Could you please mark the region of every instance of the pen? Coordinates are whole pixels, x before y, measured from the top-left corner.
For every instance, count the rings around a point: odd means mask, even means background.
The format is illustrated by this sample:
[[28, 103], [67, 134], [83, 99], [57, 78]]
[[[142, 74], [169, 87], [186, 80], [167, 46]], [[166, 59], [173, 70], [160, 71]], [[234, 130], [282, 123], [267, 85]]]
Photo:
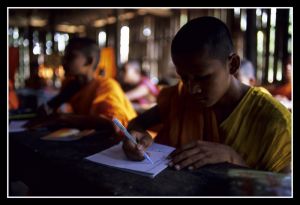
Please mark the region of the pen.
[[[118, 119], [114, 118], [113, 117], [113, 121], [116, 126], [118, 126], [128, 139], [135, 144], [137, 144], [136, 140], [135, 139], [127, 130], [121, 123]], [[144, 157], [147, 159], [153, 164], [153, 162], [149, 156], [145, 151], [144, 153]]]

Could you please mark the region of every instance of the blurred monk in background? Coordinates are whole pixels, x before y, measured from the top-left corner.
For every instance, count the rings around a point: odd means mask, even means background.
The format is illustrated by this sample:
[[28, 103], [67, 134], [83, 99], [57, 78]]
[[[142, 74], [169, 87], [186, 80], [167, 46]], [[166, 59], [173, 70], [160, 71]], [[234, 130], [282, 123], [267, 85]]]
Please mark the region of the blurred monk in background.
[[289, 55], [286, 61], [284, 69], [285, 75], [285, 79], [283, 83], [284, 84], [279, 85], [273, 84], [266, 86], [266, 87], [273, 96], [286, 107], [287, 107], [289, 111], [292, 111], [292, 92], [291, 73], [292, 66], [291, 63], [291, 58]]
[[[95, 75], [95, 70], [97, 67], [99, 60], [99, 54], [100, 50], [97, 44], [94, 40], [87, 38], [72, 38], [66, 48], [63, 60], [63, 65], [65, 72], [65, 76], [60, 93], [51, 100], [39, 108], [38, 113], [42, 116], [48, 116], [46, 118], [30, 124], [28, 125], [34, 128], [42, 126], [56, 125], [60, 125], [85, 129], [101, 129], [103, 126], [113, 128], [111, 121], [113, 117], [118, 118], [125, 126], [132, 118], [136, 117], [136, 113], [133, 108], [130, 102], [125, 95], [120, 86], [114, 79]], [[71, 114], [56, 114], [62, 104], [66, 104], [68, 108], [64, 110]]]
[[152, 107], [156, 104], [157, 97], [159, 93], [159, 89], [156, 84], [153, 83], [148, 76], [145, 71], [142, 70], [139, 62], [137, 61], [132, 60], [125, 63], [122, 70], [124, 72], [122, 77], [120, 81], [122, 82], [121, 85], [126, 95], [131, 102], [135, 109], [138, 113], [141, 113], [148, 109]]
[[284, 84], [275, 88], [272, 90], [271, 91], [272, 94], [279, 97], [280, 96], [288, 98], [290, 101], [291, 99], [291, 92], [292, 88], [291, 83], [291, 67], [292, 69], [291, 62], [291, 57], [289, 56], [287, 60], [285, 68], [285, 72], [286, 80]]

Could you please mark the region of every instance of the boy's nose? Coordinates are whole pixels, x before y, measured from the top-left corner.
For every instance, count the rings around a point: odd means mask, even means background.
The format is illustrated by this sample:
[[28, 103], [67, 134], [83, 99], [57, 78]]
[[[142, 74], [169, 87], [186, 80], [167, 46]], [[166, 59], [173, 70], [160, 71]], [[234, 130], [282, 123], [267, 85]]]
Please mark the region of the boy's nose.
[[202, 91], [201, 86], [198, 84], [194, 83], [190, 81], [188, 83], [188, 89], [191, 95], [192, 94], [200, 94]]

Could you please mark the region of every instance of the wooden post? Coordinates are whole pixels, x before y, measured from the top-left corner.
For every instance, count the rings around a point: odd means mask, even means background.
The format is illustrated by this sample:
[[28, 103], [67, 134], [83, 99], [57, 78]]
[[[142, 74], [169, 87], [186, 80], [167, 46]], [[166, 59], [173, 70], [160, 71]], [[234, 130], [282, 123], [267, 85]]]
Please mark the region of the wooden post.
[[245, 33], [246, 33], [246, 58], [252, 62], [255, 69], [256, 69], [257, 65], [257, 37], [256, 18], [256, 10], [254, 9], [247, 9], [247, 29]]
[[263, 84], [267, 84], [268, 83], [268, 79], [269, 63], [269, 57], [270, 53], [269, 49], [270, 39], [270, 22], [271, 10], [269, 9], [266, 10], [267, 15], [268, 19], [267, 17], [266, 35], [266, 46], [265, 50], [266, 48], [265, 59], [265, 68], [262, 68], [266, 70], [263, 73]]
[[120, 23], [118, 17], [119, 13], [119, 9], [115, 9], [114, 12], [116, 18], [115, 29], [114, 28], [115, 32], [115, 39], [114, 43], [116, 64], [119, 69], [121, 65], [120, 58]]

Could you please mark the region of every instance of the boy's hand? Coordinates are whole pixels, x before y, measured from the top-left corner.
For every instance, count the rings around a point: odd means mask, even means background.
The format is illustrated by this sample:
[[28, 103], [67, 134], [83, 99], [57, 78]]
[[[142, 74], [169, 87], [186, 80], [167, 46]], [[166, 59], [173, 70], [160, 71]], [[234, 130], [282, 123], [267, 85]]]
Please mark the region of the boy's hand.
[[246, 164], [242, 158], [230, 147], [222, 144], [203, 141], [197, 141], [186, 145], [172, 153], [170, 156], [172, 160], [169, 164], [169, 166], [174, 167], [178, 170], [188, 167], [189, 170], [193, 170], [208, 164], [213, 164], [218, 163], [227, 162], [243, 166], [246, 166]]
[[127, 157], [132, 160], [139, 161], [143, 160], [144, 159], [144, 155], [143, 154], [148, 147], [152, 144], [153, 140], [149, 134], [146, 132], [132, 131], [130, 132], [133, 137], [135, 137], [138, 144], [137, 145], [133, 143], [128, 139], [125, 136], [125, 139], [123, 141], [123, 149]]

